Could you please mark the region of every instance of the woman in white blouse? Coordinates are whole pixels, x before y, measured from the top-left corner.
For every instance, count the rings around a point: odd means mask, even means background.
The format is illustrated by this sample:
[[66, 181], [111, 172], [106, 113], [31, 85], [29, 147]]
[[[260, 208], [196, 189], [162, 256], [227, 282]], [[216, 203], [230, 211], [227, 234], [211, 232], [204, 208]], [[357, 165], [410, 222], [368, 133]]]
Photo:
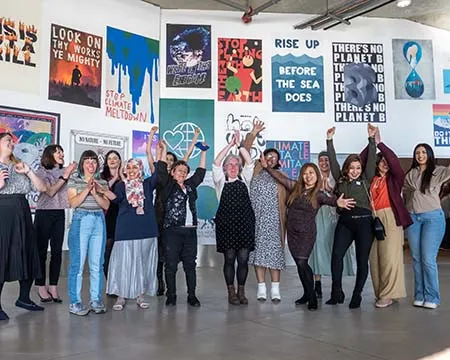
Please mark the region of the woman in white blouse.
[[[245, 296], [245, 284], [248, 273], [248, 258], [255, 245], [255, 218], [249, 195], [249, 187], [253, 172], [254, 164], [248, 152], [245, 148], [238, 145], [240, 137], [239, 132], [235, 132], [233, 139], [217, 156], [213, 164], [213, 179], [219, 201], [219, 206], [215, 218], [217, 251], [224, 254], [224, 265], [223, 270], [228, 292], [228, 302], [233, 305], [248, 304], [248, 300]], [[230, 154], [226, 156], [234, 146], [238, 146], [239, 151], [245, 162], [244, 167], [240, 156]], [[237, 278], [238, 289], [237, 294], [234, 283], [235, 274]], [[236, 273], [235, 268], [236, 259], [238, 264]]]

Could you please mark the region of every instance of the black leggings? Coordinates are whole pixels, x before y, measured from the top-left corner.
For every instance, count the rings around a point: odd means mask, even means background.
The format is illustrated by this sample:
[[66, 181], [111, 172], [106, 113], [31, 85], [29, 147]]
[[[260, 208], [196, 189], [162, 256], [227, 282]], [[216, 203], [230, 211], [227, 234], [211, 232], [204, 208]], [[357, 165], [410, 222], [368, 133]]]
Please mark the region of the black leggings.
[[224, 262], [223, 271], [225, 279], [226, 285], [230, 286], [234, 285], [235, 272], [235, 261], [237, 260], [238, 265], [237, 268], [237, 283], [241, 286], [245, 285], [248, 273], [248, 268], [249, 250], [247, 249], [233, 250], [235, 249], [224, 250]]
[[334, 242], [333, 246], [331, 264], [332, 276], [332, 291], [342, 291], [343, 258], [354, 239], [355, 243], [355, 249], [357, 268], [357, 274], [353, 293], [359, 295], [363, 289], [368, 276], [369, 267], [368, 262], [373, 241], [372, 226], [372, 216], [360, 217], [356, 218], [351, 216], [346, 215], [340, 217], [335, 231]]
[[294, 261], [295, 261], [300, 279], [303, 286], [305, 295], [309, 298], [310, 296], [314, 294], [314, 285], [313, 272], [311, 268], [308, 263], [308, 259], [306, 258], [298, 258], [294, 257]]
[[[20, 288], [19, 296], [19, 300], [26, 303], [31, 303], [30, 295], [30, 291], [32, 286], [33, 281], [31, 280], [19, 280]], [[0, 310], [2, 310], [1, 301], [1, 296], [4, 285], [4, 283], [0, 281]]]

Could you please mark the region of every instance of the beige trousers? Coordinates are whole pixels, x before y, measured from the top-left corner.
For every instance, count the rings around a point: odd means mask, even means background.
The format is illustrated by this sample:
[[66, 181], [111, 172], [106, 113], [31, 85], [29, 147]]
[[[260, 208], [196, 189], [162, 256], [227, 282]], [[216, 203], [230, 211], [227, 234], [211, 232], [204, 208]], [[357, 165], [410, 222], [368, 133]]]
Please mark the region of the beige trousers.
[[397, 226], [395, 218], [391, 208], [376, 211], [378, 217], [380, 218], [385, 228], [386, 234], [385, 239], [381, 241], [374, 239], [370, 255], [370, 271], [375, 295], [377, 299], [397, 299], [406, 297], [405, 281], [403, 255], [404, 232], [402, 226]]

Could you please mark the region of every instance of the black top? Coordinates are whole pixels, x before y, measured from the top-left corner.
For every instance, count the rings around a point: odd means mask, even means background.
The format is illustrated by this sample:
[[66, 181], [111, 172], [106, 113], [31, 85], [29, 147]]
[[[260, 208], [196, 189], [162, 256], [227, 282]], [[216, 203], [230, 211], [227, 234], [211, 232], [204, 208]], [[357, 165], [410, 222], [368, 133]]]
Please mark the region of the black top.
[[[117, 218], [119, 211], [119, 206], [117, 203], [111, 202], [110, 201], [110, 205], [106, 213], [105, 219], [106, 223], [107, 239], [112, 239], [114, 238], [117, 219]], [[120, 179], [117, 179], [110, 187], [110, 191], [114, 193], [117, 185], [120, 183]]]

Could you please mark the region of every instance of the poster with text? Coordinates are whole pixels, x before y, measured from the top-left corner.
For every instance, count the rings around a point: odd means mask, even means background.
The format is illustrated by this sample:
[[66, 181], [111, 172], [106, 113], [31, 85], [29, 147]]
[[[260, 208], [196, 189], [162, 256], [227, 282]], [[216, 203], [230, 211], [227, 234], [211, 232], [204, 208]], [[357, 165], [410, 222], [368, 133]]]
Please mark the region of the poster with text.
[[443, 90], [444, 94], [450, 94], [450, 69], [444, 69], [443, 72]]
[[218, 38], [218, 101], [262, 102], [262, 40], [227, 38]]
[[[59, 143], [59, 137], [60, 115], [53, 113], [0, 106], [0, 133], [4, 132], [8, 132], [12, 134], [16, 143], [14, 147], [14, 153], [15, 157], [29, 165], [33, 170], [37, 170], [40, 165], [41, 157], [46, 146]], [[31, 208], [35, 209], [39, 194], [38, 192], [32, 192], [26, 195]]]
[[[230, 111], [226, 116], [226, 121], [223, 122], [226, 124], [225, 133], [225, 138], [227, 145], [231, 142], [234, 136], [234, 133], [237, 129], [240, 133], [241, 141], [245, 139], [247, 134], [252, 131], [253, 127], [253, 123], [256, 121], [260, 121], [263, 117], [248, 112]], [[250, 150], [250, 155], [253, 160], [257, 160], [266, 147], [266, 143], [265, 139], [266, 135], [266, 129], [257, 135], [254, 141]], [[237, 147], [233, 147], [231, 151], [233, 154], [237, 155], [239, 151]], [[267, 128], [267, 123], [265, 125]]]
[[[160, 137], [165, 140], [168, 146], [168, 151], [172, 152], [181, 160], [184, 156], [193, 140], [197, 128], [201, 129], [197, 141], [200, 142], [206, 142], [210, 148], [207, 152], [206, 163], [206, 168], [211, 169], [214, 158], [214, 100], [181, 99], [160, 99]], [[195, 169], [199, 164], [201, 150], [195, 146], [193, 152], [190, 157], [189, 162], [191, 169]]]
[[[144, 168], [144, 178], [150, 177], [151, 173], [150, 167], [148, 162], [146, 148], [147, 150], [147, 144], [149, 140], [149, 132], [136, 130], [132, 130], [132, 157], [135, 159], [139, 159], [142, 161]], [[155, 134], [151, 140], [151, 150], [153, 157], [154, 161], [156, 161], [156, 150], [159, 138], [159, 134], [155, 132]]]
[[367, 43], [332, 43], [333, 63], [334, 89], [334, 100], [335, 122], [369, 122], [382, 123], [386, 122], [385, 91], [383, 44]]
[[300, 173], [300, 168], [306, 163], [310, 162], [310, 141], [295, 141], [273, 140], [267, 140], [266, 148], [274, 148], [278, 150], [280, 154], [280, 160], [281, 166], [280, 170], [284, 172], [289, 178], [293, 179], [297, 179]]
[[51, 24], [50, 55], [49, 92], [48, 96], [49, 100], [54, 100], [93, 107], [100, 108], [101, 94], [102, 68], [102, 38], [98, 36], [55, 24]]
[[[324, 112], [324, 79], [323, 56], [317, 56], [317, 46], [305, 53], [307, 47], [299, 42], [298, 39], [275, 39], [274, 42], [276, 54], [272, 56], [272, 112]], [[289, 53], [287, 53], [283, 44], [289, 43]], [[313, 43], [318, 45], [318, 40]]]
[[218, 206], [218, 201], [212, 177], [212, 171], [207, 171], [203, 182], [197, 189], [198, 198], [196, 203], [197, 205], [197, 214], [198, 218], [197, 235], [199, 245], [216, 245], [215, 234], [215, 225], [214, 220]]
[[166, 87], [185, 88], [211, 88], [211, 26], [207, 25], [189, 25], [167, 24], [166, 65]]
[[78, 162], [83, 151], [88, 150], [93, 150], [98, 156], [100, 164], [100, 169], [102, 169], [106, 159], [106, 154], [111, 150], [115, 150], [120, 154], [122, 161], [128, 160], [128, 137], [99, 133], [88, 132], [83, 130], [71, 130], [71, 160]]
[[106, 78], [105, 115], [113, 118], [131, 121], [146, 122], [154, 123], [157, 118], [157, 109], [159, 97], [159, 86], [158, 82], [159, 72], [159, 41], [107, 26], [107, 43], [106, 50], [108, 58]]
[[440, 147], [450, 147], [450, 104], [433, 104], [433, 123], [434, 141], [434, 145]]
[[395, 99], [435, 99], [435, 87], [433, 57], [433, 48], [431, 40], [415, 40], [393, 39], [392, 43], [394, 74], [394, 79]]
[[42, 1], [38, 0], [31, 1], [27, 0], [16, 0], [12, 1], [2, 1], [0, 8], [0, 71], [1, 77], [0, 88], [8, 90], [38, 94], [40, 89], [40, 49], [42, 29], [41, 25]]

